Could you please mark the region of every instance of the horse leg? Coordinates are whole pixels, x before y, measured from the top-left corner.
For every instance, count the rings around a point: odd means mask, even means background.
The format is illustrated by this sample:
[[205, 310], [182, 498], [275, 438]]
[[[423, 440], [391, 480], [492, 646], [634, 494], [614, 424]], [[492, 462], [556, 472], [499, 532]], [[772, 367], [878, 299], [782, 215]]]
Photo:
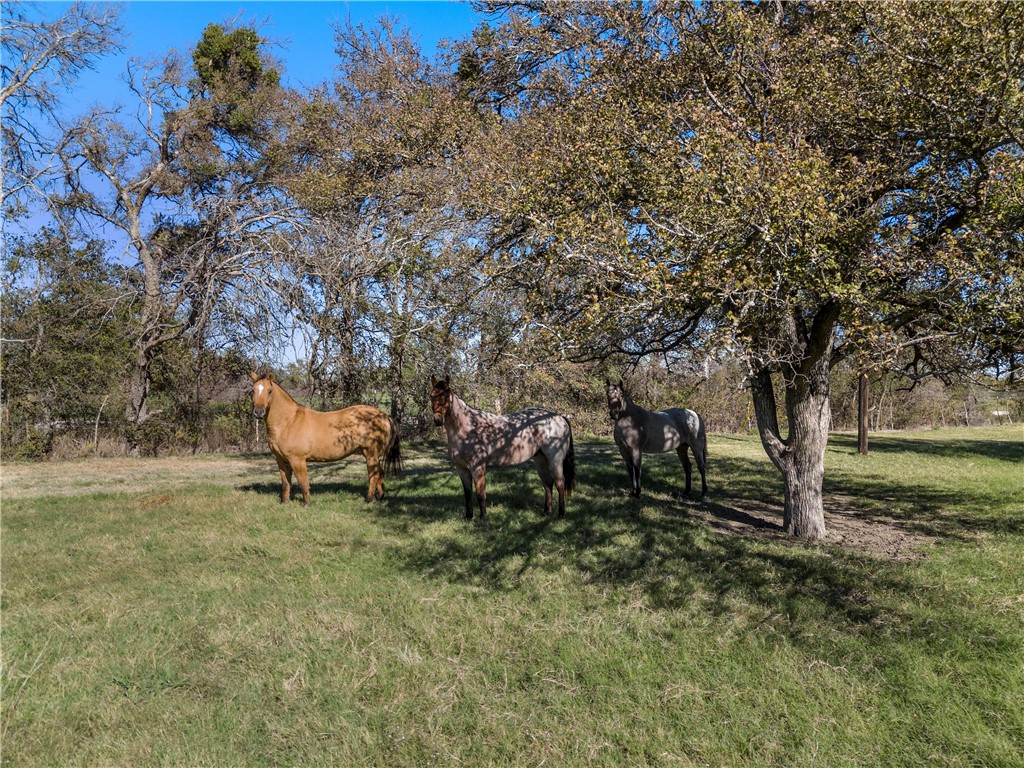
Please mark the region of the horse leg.
[[383, 499], [385, 494], [383, 472], [378, 457], [372, 454], [365, 454], [368, 474], [368, 490], [366, 500], [367, 504], [371, 502], [375, 499]]
[[567, 486], [565, 474], [565, 453], [557, 454], [547, 461], [549, 469], [549, 476], [547, 489], [548, 495], [548, 501], [546, 513], [550, 513], [552, 485], [557, 489], [558, 495], [558, 517], [564, 517], [565, 513], [565, 501]]
[[554, 484], [557, 489], [558, 495], [558, 517], [564, 517], [565, 513], [566, 481], [562, 467], [556, 467], [554, 474]]
[[550, 515], [552, 510], [553, 489], [554, 479], [552, 475], [550, 463], [547, 458], [543, 453], [538, 453], [534, 458], [535, 464], [540, 478], [544, 486], [545, 492], [545, 503], [543, 513], [546, 516]]
[[463, 486], [465, 505], [465, 518], [470, 521], [473, 517], [473, 491], [472, 474], [467, 470], [460, 467], [454, 467], [459, 476]]
[[485, 474], [486, 470], [485, 466], [481, 466], [473, 471], [473, 476], [478, 504], [479, 504], [481, 522], [485, 521], [486, 513], [486, 487]]
[[277, 461], [281, 481], [280, 502], [283, 504], [287, 503], [290, 498], [292, 468], [288, 461], [282, 457], [277, 457]]
[[683, 466], [685, 475], [685, 494], [688, 498], [691, 491], [691, 484], [692, 466], [689, 457], [687, 444], [683, 443], [677, 450], [677, 454]]
[[638, 481], [638, 473], [634, 459], [634, 453], [629, 446], [624, 444], [619, 446], [621, 455], [624, 461], [629, 477], [631, 495], [639, 496]]
[[707, 493], [706, 470], [706, 438], [702, 439], [698, 439], [697, 444], [693, 446], [693, 451], [701, 477], [702, 489], [701, 499], [705, 498]]
[[310, 496], [308, 475], [307, 466], [305, 459], [299, 459], [291, 463], [293, 467], [297, 481], [301, 489], [303, 498], [303, 505], [308, 506], [310, 502]]
[[633, 449], [623, 445], [620, 451], [625, 461], [630, 477], [631, 489], [631, 493], [634, 497], [639, 498], [641, 494], [641, 478], [642, 452], [638, 449]]

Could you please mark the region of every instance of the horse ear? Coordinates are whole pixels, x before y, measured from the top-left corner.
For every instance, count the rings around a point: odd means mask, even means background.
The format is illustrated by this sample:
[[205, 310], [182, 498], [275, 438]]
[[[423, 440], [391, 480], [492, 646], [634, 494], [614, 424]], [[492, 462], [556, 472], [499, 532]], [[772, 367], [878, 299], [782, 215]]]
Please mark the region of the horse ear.
[[432, 374], [430, 378], [431, 382], [431, 386], [433, 387], [437, 385], [438, 381], [438, 379], [433, 375]]
[[274, 377], [272, 373], [268, 373], [266, 377], [269, 381], [273, 382], [274, 381]]
[[249, 375], [252, 381], [255, 383], [259, 378], [258, 374], [256, 372], [252, 371]]
[[623, 389], [623, 381], [620, 377], [620, 379], [618, 383], [618, 387], [621, 389]]
[[449, 385], [450, 385], [450, 375], [446, 375], [445, 378], [445, 382], [446, 386]]

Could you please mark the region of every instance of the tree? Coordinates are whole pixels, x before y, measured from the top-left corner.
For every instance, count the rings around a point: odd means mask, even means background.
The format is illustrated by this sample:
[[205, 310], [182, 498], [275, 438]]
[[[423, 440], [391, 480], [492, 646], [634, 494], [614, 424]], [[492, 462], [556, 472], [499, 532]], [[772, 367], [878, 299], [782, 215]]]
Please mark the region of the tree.
[[108, 264], [103, 244], [96, 241], [72, 248], [58, 232], [43, 230], [31, 239], [19, 239], [10, 244], [4, 270], [12, 279], [4, 283], [2, 299], [4, 309], [0, 322], [4, 342], [3, 373], [4, 444], [14, 454], [37, 458], [48, 453], [59, 429], [89, 428], [94, 435], [105, 410], [108, 415], [119, 405], [116, 393], [126, 372], [129, 347], [126, 333], [131, 321], [129, 306], [116, 300], [124, 293], [121, 276]]
[[479, 122], [466, 102], [458, 98], [449, 78], [423, 55], [408, 33], [388, 18], [373, 27], [341, 26], [336, 30], [339, 75], [331, 87], [313, 93], [288, 135], [286, 150], [295, 163], [288, 188], [309, 214], [308, 241], [296, 254], [296, 284], [305, 289], [293, 296], [302, 320], [311, 328], [309, 374], [324, 395], [337, 393], [345, 402], [361, 397], [369, 368], [384, 368], [393, 417], [402, 418], [407, 374], [413, 355], [425, 352], [413, 342], [431, 329], [455, 322], [454, 315], [465, 310], [472, 281], [457, 248], [471, 228], [456, 199], [459, 151]]
[[[901, 349], [914, 349], [920, 372], [965, 365], [988, 367], [1021, 347], [1024, 156], [1024, 8], [1013, 4], [817, 3], [574, 4], [525, 2], [487, 4], [509, 15], [498, 33], [478, 34], [462, 48], [467, 89], [482, 109], [500, 103], [506, 124], [475, 181], [478, 198], [493, 201], [496, 221], [491, 240], [507, 278], [525, 274], [534, 286], [530, 301], [537, 325], [561, 354], [574, 358], [679, 353], [708, 346], [735, 350], [745, 361], [762, 444], [783, 478], [785, 529], [810, 540], [824, 535], [822, 487], [829, 420], [829, 370], [844, 357], [893, 364]], [[785, 404], [781, 423], [776, 398], [780, 386]]]
[[[259, 45], [258, 36], [227, 37], [243, 67], [230, 55], [202, 68], [199, 77], [189, 79], [185, 63], [172, 52], [162, 62], [144, 66], [134, 62], [128, 70], [128, 84], [139, 99], [134, 115], [120, 108], [94, 111], [71, 126], [62, 154], [67, 190], [61, 207], [90, 221], [107, 224], [121, 233], [139, 278], [135, 296], [138, 306], [126, 419], [136, 429], [149, 417], [148, 400], [151, 364], [161, 346], [190, 333], [203, 334], [225, 296], [234, 290], [251, 298], [259, 295], [262, 267], [280, 240], [277, 227], [289, 214], [288, 204], [275, 195], [273, 161], [263, 151], [282, 101], [276, 78], [268, 75], [251, 81], [248, 63]], [[216, 100], [216, 94], [230, 94], [229, 104]], [[246, 118], [234, 119], [244, 101]]]
[[10, 205], [18, 201], [26, 205], [28, 196], [46, 197], [41, 188], [60, 135], [59, 107], [61, 92], [70, 90], [82, 70], [91, 68], [99, 57], [120, 49], [119, 6], [106, 3], [75, 2], [54, 20], [35, 18], [35, 4], [12, 0], [3, 3], [0, 42], [2, 49], [0, 100], [3, 115], [2, 130], [4, 175], [0, 203], [6, 218], [12, 214]]

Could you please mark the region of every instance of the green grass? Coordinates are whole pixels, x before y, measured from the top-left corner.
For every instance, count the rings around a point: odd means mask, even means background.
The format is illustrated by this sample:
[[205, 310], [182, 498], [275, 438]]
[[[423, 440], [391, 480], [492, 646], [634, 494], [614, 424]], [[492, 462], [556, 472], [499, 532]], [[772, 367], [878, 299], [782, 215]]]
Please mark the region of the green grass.
[[[313, 469], [313, 506], [277, 504], [275, 467], [269, 456], [4, 467], [2, 519], [2, 760], [5, 765], [403, 765], [1024, 766], [1024, 433], [1019, 427], [874, 435], [868, 457], [856, 456], [853, 436], [834, 435], [827, 455], [826, 506], [836, 517], [913, 542], [899, 560], [836, 546], [793, 543], [763, 521], [778, 510], [782, 484], [754, 438], [712, 435], [708, 503], [673, 499], [682, 471], [670, 455], [646, 459], [644, 499], [627, 498], [625, 469], [608, 442], [577, 446], [581, 482], [564, 519], [541, 518], [542, 493], [532, 468], [490, 473], [488, 526], [462, 521], [462, 489], [436, 445], [410, 447], [407, 474], [390, 482], [387, 502], [365, 505], [365, 468], [356, 462]], [[741, 524], [738, 535], [715, 523]]]

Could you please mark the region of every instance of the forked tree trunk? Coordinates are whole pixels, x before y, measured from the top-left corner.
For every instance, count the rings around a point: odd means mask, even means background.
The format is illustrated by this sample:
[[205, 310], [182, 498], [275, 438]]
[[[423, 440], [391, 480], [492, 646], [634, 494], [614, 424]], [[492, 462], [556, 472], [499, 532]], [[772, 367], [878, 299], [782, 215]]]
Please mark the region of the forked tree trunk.
[[125, 449], [131, 455], [138, 455], [141, 449], [140, 427], [149, 418], [148, 397], [151, 378], [150, 374], [153, 357], [153, 349], [145, 346], [137, 351], [136, 357], [129, 380], [128, 396], [125, 415], [128, 427]]
[[129, 212], [131, 216], [133, 241], [144, 269], [145, 290], [142, 296], [141, 332], [135, 347], [135, 358], [129, 380], [128, 398], [125, 415], [128, 423], [128, 433], [126, 437], [126, 450], [132, 455], [138, 455], [141, 448], [140, 426], [150, 417], [148, 401], [151, 378], [151, 368], [157, 348], [170, 337], [163, 336], [161, 318], [165, 317], [160, 281], [160, 248], [151, 248], [149, 242], [141, 236], [141, 226], [138, 209]]
[[782, 475], [784, 490], [784, 528], [790, 535], [811, 540], [821, 539], [825, 533], [823, 501], [824, 458], [830, 424], [829, 374], [835, 319], [832, 312], [822, 310], [809, 331], [796, 333], [794, 338], [800, 341], [805, 354], [794, 364], [785, 366], [782, 375], [788, 427], [788, 435], [783, 440], [778, 422], [775, 391], [770, 370], [766, 368], [756, 371], [752, 383], [752, 392], [760, 437], [767, 454]]

